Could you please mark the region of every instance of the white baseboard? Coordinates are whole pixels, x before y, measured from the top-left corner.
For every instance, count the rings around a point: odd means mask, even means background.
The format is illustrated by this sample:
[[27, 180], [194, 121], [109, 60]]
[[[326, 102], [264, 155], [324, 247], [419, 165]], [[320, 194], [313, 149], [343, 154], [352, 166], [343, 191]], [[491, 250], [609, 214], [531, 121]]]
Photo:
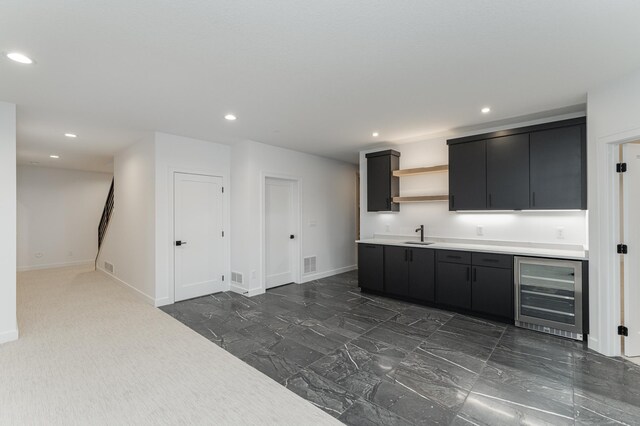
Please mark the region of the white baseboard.
[[236, 293], [244, 295], [248, 295], [249, 292], [245, 288], [235, 284], [231, 283], [229, 287], [229, 290]]
[[245, 296], [250, 297], [256, 296], [262, 294], [263, 294], [267, 291], [263, 288], [260, 288], [256, 289], [250, 290], [244, 294]]
[[102, 268], [98, 267], [97, 270], [101, 272], [107, 276], [112, 279], [117, 283], [128, 289], [132, 290], [136, 297], [140, 300], [151, 305], [151, 306], [155, 306], [156, 301], [150, 296], [115, 276]]
[[168, 297], [163, 297], [165, 298], [156, 299], [155, 302], [154, 306], [157, 307], [165, 306], [173, 303], [171, 299]]
[[[335, 269], [318, 273], [302, 276], [301, 284], [312, 281], [347, 272], [357, 270], [357, 265], [351, 265], [344, 267]], [[236, 286], [232, 285], [231, 290], [244, 295], [248, 297], [252, 297], [258, 295], [266, 293], [266, 289], [262, 288], [253, 289], [248, 291], [246, 289]]]
[[332, 270], [306, 275], [301, 276], [301, 283], [304, 283], [312, 281], [343, 273], [352, 271], [357, 269], [357, 264], [348, 266]]
[[6, 343], [17, 340], [19, 336], [19, 333], [17, 327], [16, 329], [8, 331], [2, 332], [0, 334], [0, 344]]
[[94, 264], [94, 259], [87, 260], [83, 260], [70, 262], [56, 263], [39, 265], [23, 266], [19, 266], [17, 269], [18, 272], [24, 272], [37, 270], [48, 269], [62, 268], [66, 267], [79, 266], [89, 266]]

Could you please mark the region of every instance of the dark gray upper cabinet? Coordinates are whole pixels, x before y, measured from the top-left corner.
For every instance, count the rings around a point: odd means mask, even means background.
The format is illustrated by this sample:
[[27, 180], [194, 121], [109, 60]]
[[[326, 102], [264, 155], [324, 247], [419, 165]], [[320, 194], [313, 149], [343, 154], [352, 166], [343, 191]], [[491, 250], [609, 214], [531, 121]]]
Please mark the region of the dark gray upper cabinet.
[[385, 151], [376, 152], [366, 154], [367, 162], [367, 211], [371, 212], [388, 211], [399, 211], [399, 204], [393, 202], [393, 197], [399, 196], [399, 178], [392, 175], [392, 172], [399, 169], [399, 161], [400, 153], [393, 150], [387, 150]]
[[586, 118], [572, 119], [448, 140], [449, 150], [449, 162], [450, 210], [514, 210], [537, 209], [587, 209], [586, 160]]
[[487, 208], [486, 193], [486, 145], [485, 141], [475, 141], [467, 143], [454, 145], [449, 146], [449, 210], [483, 210]]
[[580, 125], [530, 133], [530, 203], [532, 209], [586, 209], [586, 126]]
[[529, 133], [516, 135], [499, 137], [491, 139], [486, 142], [487, 194], [487, 208], [491, 210], [520, 210], [529, 208]]

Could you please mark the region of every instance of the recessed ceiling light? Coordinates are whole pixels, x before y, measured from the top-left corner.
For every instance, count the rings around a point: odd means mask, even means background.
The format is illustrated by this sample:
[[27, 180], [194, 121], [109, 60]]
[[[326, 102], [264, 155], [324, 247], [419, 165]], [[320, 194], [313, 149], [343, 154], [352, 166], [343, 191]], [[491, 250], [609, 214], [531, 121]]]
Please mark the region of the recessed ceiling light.
[[58, 159], [60, 158], [59, 155], [50, 155], [49, 157], [53, 159]]
[[32, 64], [33, 60], [27, 56], [21, 53], [17, 52], [11, 52], [6, 55], [9, 59], [10, 59], [16, 62], [24, 64]]
[[237, 117], [235, 115], [231, 114], [226, 114], [224, 118], [229, 121], [233, 121], [237, 119]]
[[377, 132], [373, 132], [372, 135], [374, 137], [378, 137], [379, 135], [379, 133]]
[[69, 138], [77, 138], [77, 135], [72, 133], [66, 133], [63, 135]]
[[482, 113], [485, 114], [489, 114], [487, 113], [491, 112], [491, 108], [489, 107], [483, 107], [481, 110]]

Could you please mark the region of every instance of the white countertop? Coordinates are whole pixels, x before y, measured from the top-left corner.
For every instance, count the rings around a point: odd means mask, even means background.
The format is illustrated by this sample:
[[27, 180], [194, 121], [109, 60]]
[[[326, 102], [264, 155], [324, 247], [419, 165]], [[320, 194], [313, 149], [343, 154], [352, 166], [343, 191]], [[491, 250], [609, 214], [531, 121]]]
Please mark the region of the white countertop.
[[357, 243], [388, 245], [417, 248], [426, 248], [448, 250], [455, 250], [494, 253], [502, 253], [516, 255], [544, 257], [577, 260], [588, 260], [588, 252], [585, 250], [573, 250], [557, 248], [536, 247], [531, 244], [520, 246], [516, 245], [467, 243], [458, 243], [437, 241], [429, 245], [423, 245], [406, 243], [406, 241], [412, 241], [411, 237], [405, 240], [395, 239], [373, 238], [369, 239], [356, 240]]

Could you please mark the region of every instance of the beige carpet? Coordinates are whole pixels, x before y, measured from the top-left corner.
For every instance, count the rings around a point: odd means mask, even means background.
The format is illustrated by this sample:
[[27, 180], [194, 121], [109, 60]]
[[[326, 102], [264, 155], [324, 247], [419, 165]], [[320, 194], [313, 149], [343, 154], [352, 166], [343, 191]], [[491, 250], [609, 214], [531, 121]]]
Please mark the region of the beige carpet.
[[27, 272], [19, 274], [18, 294], [19, 340], [0, 346], [0, 425], [107, 425], [169, 425], [180, 424], [235, 425], [272, 424], [289, 425], [340, 424], [336, 420], [162, 312], [137, 300], [131, 291], [122, 287], [100, 273], [78, 268]]

